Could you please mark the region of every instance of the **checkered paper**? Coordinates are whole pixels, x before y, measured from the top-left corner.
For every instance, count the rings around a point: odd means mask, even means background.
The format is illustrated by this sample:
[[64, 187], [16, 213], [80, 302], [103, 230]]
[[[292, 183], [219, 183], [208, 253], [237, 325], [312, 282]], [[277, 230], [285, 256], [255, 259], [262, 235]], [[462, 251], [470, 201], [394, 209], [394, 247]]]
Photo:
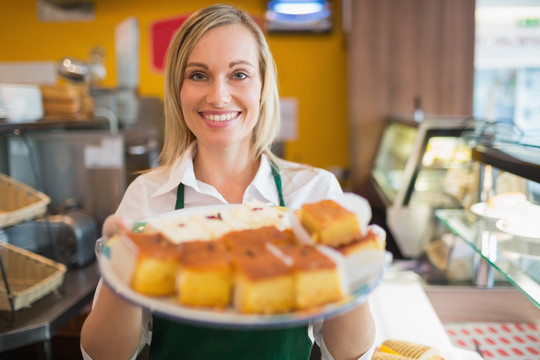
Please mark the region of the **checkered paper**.
[[476, 350], [475, 343], [476, 342], [485, 359], [492, 360], [540, 360], [540, 323], [525, 323], [521, 322], [517, 323], [453, 323], [444, 325], [453, 344], [457, 347], [475, 351]]

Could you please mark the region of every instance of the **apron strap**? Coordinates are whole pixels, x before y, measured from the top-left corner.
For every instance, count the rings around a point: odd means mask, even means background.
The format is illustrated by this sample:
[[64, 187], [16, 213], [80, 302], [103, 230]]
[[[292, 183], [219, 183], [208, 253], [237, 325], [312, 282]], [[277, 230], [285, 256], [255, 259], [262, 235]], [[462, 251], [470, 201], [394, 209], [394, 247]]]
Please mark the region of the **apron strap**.
[[279, 204], [281, 207], [285, 207], [284, 196], [283, 198], [282, 180], [280, 175], [278, 165], [273, 162], [271, 162], [271, 169], [278, 193], [279, 199]]
[[177, 189], [177, 194], [176, 199], [175, 210], [182, 209], [184, 208], [184, 184], [182, 183], [180, 183]]

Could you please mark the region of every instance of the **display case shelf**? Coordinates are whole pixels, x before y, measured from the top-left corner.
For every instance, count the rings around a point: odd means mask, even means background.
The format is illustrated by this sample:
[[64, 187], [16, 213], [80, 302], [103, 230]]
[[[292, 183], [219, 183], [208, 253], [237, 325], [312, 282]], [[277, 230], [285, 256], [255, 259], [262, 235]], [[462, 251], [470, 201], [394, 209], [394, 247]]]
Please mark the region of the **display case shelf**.
[[453, 232], [467, 243], [486, 261], [499, 272], [513, 285], [524, 293], [536, 306], [540, 309], [540, 240], [536, 242], [526, 241], [503, 232], [498, 231], [492, 220], [480, 219], [472, 213], [466, 210], [443, 209], [435, 212], [436, 217]]
[[[519, 208], [497, 208], [497, 216], [491, 216], [478, 211], [442, 209], [435, 212], [436, 217], [452, 231], [472, 247], [490, 267], [497, 270], [513, 285], [524, 293], [536, 307], [540, 309], [540, 238], [534, 223], [536, 215], [528, 213], [534, 208], [539, 210], [540, 190], [540, 146], [517, 143], [500, 142], [491, 144], [480, 144], [472, 149], [472, 159], [481, 164], [482, 172], [490, 167], [489, 176], [481, 176], [479, 198], [485, 202], [476, 204], [487, 206], [491, 195], [523, 191], [528, 201]], [[520, 224], [518, 230], [515, 226], [512, 231], [501, 225], [501, 221]], [[531, 222], [524, 223], [516, 222], [516, 219], [531, 215]], [[526, 214], [516, 215], [522, 210], [526, 210]], [[535, 235], [527, 233], [532, 228]], [[506, 214], [501, 217], [501, 210]]]

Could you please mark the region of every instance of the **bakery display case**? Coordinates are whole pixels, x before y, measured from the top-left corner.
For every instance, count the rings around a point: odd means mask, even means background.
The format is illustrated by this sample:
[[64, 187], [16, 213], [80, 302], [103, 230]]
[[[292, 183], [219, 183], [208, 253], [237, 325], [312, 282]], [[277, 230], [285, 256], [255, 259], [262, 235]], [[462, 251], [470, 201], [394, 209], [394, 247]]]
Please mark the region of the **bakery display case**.
[[523, 292], [536, 307], [540, 308], [540, 226], [538, 222], [540, 218], [540, 144], [495, 142], [497, 143], [482, 143], [472, 148], [471, 154], [473, 162], [479, 169], [479, 184], [478, 201], [469, 207], [458, 209], [438, 209], [435, 216], [454, 234], [463, 240], [476, 253], [478, 260], [473, 279], [475, 286], [491, 288], [498, 275]]
[[450, 117], [432, 118], [428, 117], [421, 122], [392, 117], [387, 120], [381, 135], [370, 178], [376, 198], [373, 202], [374, 212], [382, 215], [381, 221], [403, 256], [409, 258], [417, 258], [423, 253], [427, 244], [437, 230], [438, 222], [433, 214], [438, 209], [464, 209], [476, 200], [478, 168], [471, 160], [471, 150], [467, 142], [474, 130], [474, 124], [470, 119]]

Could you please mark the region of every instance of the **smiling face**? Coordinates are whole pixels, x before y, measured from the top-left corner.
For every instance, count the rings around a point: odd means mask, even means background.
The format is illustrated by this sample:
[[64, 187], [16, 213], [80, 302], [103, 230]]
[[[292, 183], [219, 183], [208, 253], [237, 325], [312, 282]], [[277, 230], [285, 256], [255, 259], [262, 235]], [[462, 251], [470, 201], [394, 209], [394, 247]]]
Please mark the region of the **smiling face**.
[[197, 139], [199, 147], [222, 148], [234, 145], [246, 146], [248, 150], [251, 145], [251, 134], [258, 120], [262, 82], [259, 67], [257, 44], [252, 34], [245, 26], [237, 24], [216, 27], [208, 31], [198, 42], [189, 56], [185, 69], [183, 82], [180, 93], [180, 99], [186, 123]]

